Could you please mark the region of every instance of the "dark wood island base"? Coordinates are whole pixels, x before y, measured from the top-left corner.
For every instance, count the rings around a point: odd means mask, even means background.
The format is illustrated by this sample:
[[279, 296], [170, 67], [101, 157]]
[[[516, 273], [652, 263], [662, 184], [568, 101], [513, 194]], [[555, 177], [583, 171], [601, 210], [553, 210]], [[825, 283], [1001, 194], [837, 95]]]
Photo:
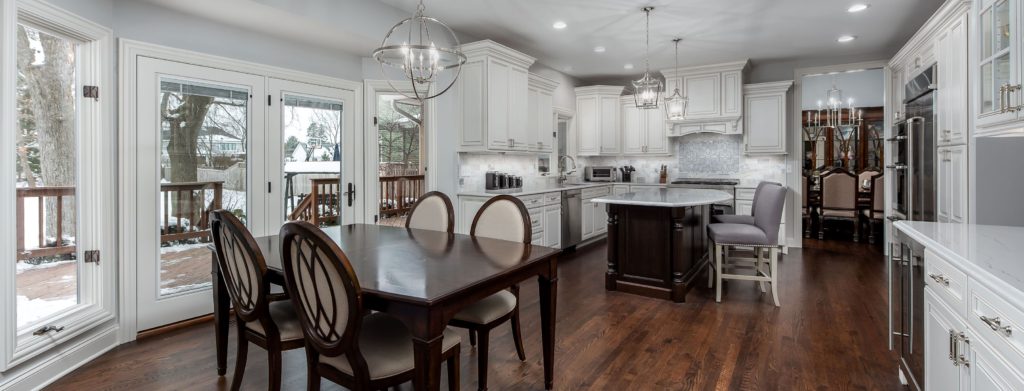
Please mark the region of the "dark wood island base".
[[645, 206], [618, 204], [607, 204], [608, 216], [608, 270], [606, 274], [606, 290], [626, 292], [680, 303], [685, 302], [685, 296], [708, 265], [706, 228], [710, 217], [710, 205], [678, 207]]

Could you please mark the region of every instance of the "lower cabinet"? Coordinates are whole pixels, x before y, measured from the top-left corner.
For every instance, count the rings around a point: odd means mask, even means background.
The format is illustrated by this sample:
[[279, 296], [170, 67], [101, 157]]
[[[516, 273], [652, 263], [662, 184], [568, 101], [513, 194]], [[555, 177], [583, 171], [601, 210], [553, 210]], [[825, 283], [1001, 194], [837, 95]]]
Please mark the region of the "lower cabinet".
[[[561, 197], [559, 191], [550, 193], [535, 194], [519, 197], [527, 207], [531, 225], [532, 235], [531, 240], [533, 244], [550, 247], [560, 248], [561, 238]], [[456, 212], [456, 232], [462, 234], [469, 234], [474, 217], [486, 201], [492, 198], [487, 196], [472, 196], [460, 195]]]
[[[960, 390], [961, 380], [961, 366], [959, 360], [954, 351], [955, 343], [960, 336], [960, 330], [967, 330], [962, 323], [947, 306], [940, 302], [930, 288], [926, 288], [924, 308], [925, 317], [924, 336], [925, 345], [930, 348], [925, 349], [925, 373], [924, 386], [927, 390], [944, 391]], [[943, 345], [948, 349], [940, 349]]]
[[546, 247], [561, 248], [561, 225], [562, 213], [560, 204], [555, 204], [544, 207], [544, 238], [543, 242]]
[[592, 202], [592, 199], [608, 195], [612, 190], [612, 185], [583, 189], [582, 194], [582, 240], [587, 240], [598, 236], [607, 233], [607, 211], [605, 205]]

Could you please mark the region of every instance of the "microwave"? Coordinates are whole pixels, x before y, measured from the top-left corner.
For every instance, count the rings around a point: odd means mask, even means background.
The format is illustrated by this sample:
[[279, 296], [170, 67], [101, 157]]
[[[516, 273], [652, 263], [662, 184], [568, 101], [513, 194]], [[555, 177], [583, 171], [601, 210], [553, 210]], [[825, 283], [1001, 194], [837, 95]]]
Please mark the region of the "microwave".
[[591, 182], [615, 182], [615, 168], [611, 166], [587, 166], [585, 169], [585, 180]]

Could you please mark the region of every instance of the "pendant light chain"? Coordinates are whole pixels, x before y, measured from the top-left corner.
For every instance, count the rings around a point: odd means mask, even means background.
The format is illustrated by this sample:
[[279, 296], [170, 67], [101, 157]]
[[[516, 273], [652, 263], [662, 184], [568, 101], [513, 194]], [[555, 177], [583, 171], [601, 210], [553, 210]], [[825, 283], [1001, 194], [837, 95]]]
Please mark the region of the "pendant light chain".
[[646, 7], [644, 10], [646, 15], [645, 32], [646, 30], [645, 47], [645, 73], [649, 73], [649, 19], [651, 7]]

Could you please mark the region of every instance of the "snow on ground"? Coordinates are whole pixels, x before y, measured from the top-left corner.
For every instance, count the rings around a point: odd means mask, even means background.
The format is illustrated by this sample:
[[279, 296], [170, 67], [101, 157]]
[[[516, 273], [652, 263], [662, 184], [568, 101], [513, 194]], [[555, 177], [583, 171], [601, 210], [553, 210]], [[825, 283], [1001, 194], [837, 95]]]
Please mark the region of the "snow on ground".
[[50, 316], [53, 314], [71, 307], [77, 304], [77, 300], [74, 296], [51, 299], [30, 299], [25, 296], [18, 295], [16, 304], [17, 308], [17, 325], [19, 328]]
[[17, 275], [27, 271], [44, 269], [51, 268], [63, 265], [70, 264], [77, 262], [76, 260], [67, 260], [65, 261], [61, 261], [41, 263], [37, 265], [33, 265], [27, 262], [23, 261], [18, 261], [16, 265], [16, 269]]

